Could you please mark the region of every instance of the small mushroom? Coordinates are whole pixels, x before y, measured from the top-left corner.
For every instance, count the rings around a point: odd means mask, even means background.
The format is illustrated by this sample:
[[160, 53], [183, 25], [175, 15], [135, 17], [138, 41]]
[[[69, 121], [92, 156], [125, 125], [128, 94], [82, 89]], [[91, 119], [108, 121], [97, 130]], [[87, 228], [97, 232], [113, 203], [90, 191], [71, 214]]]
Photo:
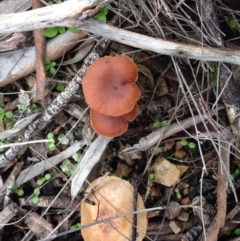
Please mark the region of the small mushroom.
[[130, 57], [124, 55], [114, 56], [106, 56], [98, 59], [89, 67], [85, 76], [83, 79], [82, 84], [84, 94], [86, 101], [90, 108], [102, 114], [115, 117], [124, 115], [132, 111], [136, 103], [140, 97], [140, 91], [136, 83], [138, 76], [138, 70], [136, 65]]
[[128, 121], [132, 121], [136, 118], [138, 111], [137, 105], [135, 105], [134, 109], [128, 113], [124, 115], [118, 117], [114, 117], [98, 113], [98, 112], [92, 109], [90, 109], [90, 111], [91, 123], [94, 130], [100, 135], [107, 137], [114, 137], [119, 136], [126, 132], [128, 127]]
[[[90, 186], [86, 189], [86, 193], [90, 193], [86, 198], [96, 204], [94, 205], [88, 202], [83, 202], [81, 205], [81, 225], [89, 224], [101, 220], [121, 214], [133, 211], [133, 188], [131, 184], [117, 177], [109, 176], [104, 179], [100, 177], [92, 182]], [[133, 215], [129, 215], [121, 218], [113, 219], [107, 222], [106, 221], [83, 229], [81, 231], [84, 241], [121, 241], [132, 240]], [[142, 241], [146, 234], [147, 224], [147, 212], [140, 212], [137, 216], [137, 236], [136, 241]], [[141, 197], [138, 193], [137, 210], [140, 210], [145, 208]], [[91, 193], [94, 187], [96, 187], [95, 191]]]

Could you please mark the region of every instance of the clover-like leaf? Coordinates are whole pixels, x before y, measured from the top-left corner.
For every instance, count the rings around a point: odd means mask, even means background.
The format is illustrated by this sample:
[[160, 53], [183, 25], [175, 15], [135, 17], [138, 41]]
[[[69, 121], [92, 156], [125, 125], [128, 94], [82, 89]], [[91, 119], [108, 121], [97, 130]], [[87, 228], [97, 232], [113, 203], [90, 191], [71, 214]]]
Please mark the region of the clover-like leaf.
[[53, 38], [54, 37], [58, 34], [59, 30], [59, 27], [51, 27], [53, 28], [48, 28], [44, 30], [44, 36], [49, 38]]

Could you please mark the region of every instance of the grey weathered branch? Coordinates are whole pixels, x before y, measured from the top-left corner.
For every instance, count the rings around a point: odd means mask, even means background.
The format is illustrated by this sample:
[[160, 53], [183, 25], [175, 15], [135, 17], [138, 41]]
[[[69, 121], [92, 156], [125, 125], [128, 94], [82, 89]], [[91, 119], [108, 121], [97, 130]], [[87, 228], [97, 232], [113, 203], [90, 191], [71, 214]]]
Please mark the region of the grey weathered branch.
[[60, 4], [22, 13], [0, 15], [0, 19], [1, 23], [0, 28], [0, 33], [7, 33], [24, 31], [55, 26], [78, 26], [83, 30], [87, 31], [99, 36], [118, 42], [138, 48], [152, 51], [158, 53], [167, 55], [207, 61], [227, 62], [228, 63], [240, 64], [240, 51], [227, 48], [214, 48], [191, 45], [163, 40], [159, 38], [155, 38], [128, 31], [103, 23], [91, 19], [84, 21], [91, 15], [92, 7], [96, 6], [98, 8], [110, 2], [110, 0], [86, 0], [82, 1], [78, 0], [70, 0], [70, 1]]
[[155, 38], [143, 35], [122, 29], [91, 19], [89, 19], [83, 23], [79, 23], [82, 30], [87, 31], [99, 36], [124, 44], [141, 49], [148, 50], [158, 53], [166, 55], [175, 56], [183, 58], [195, 59], [199, 60], [208, 61], [225, 62], [229, 63], [240, 64], [240, 51], [235, 50], [227, 48], [214, 48], [198, 46], [168, 41], [160, 38]]
[[16, 32], [29, 31], [42, 28], [46, 28], [56, 26], [73, 26], [77, 24], [76, 20], [84, 20], [91, 16], [92, 8], [96, 8], [99, 9], [107, 4], [112, 0], [70, 0], [63, 3], [59, 4], [52, 5], [42, 8], [24, 12], [11, 14], [6, 14], [0, 15], [0, 23], [1, 21], [0, 30], [0, 34], [3, 34]]

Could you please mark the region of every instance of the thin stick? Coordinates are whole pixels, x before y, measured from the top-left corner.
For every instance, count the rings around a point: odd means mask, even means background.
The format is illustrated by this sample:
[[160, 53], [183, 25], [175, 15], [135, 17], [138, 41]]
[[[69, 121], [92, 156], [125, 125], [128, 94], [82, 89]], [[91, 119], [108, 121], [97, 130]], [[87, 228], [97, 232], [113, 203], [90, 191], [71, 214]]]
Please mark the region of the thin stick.
[[[42, 29], [36, 29], [38, 30], [34, 30], [34, 36], [36, 59], [35, 58], [36, 64], [36, 89], [37, 91], [35, 101], [42, 100], [44, 100], [45, 95], [45, 81], [46, 75], [45, 73], [43, 60], [45, 56], [46, 48], [46, 39], [43, 33], [45, 31]], [[37, 9], [42, 7], [43, 6], [40, 1], [36, 0], [32, 0], [33, 9]]]

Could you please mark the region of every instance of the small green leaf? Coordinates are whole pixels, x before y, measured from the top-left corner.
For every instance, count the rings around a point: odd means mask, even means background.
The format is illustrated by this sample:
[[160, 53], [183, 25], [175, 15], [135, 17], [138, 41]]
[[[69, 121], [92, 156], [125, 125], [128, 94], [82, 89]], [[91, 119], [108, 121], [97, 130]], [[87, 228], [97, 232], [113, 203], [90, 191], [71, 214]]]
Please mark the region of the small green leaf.
[[44, 58], [44, 64], [46, 65], [50, 65], [51, 64], [51, 60], [48, 58]]
[[22, 196], [24, 195], [24, 191], [21, 189], [20, 188], [17, 192], [17, 195], [21, 197]]
[[55, 67], [56, 66], [56, 62], [52, 62], [50, 65], [51, 67]]
[[6, 117], [10, 119], [13, 117], [13, 112], [11, 111], [7, 111], [5, 114]]
[[106, 22], [107, 18], [106, 17], [108, 13], [109, 9], [106, 7], [105, 7], [101, 9], [100, 10], [95, 16], [94, 14], [94, 19], [101, 21]]
[[230, 22], [230, 26], [233, 30], [234, 29], [236, 28], [238, 24], [237, 23], [233, 18]]
[[56, 88], [58, 91], [62, 92], [65, 88], [64, 84], [59, 83]]
[[80, 31], [79, 28], [75, 27], [68, 27], [68, 30], [73, 33], [76, 33]]
[[164, 127], [168, 126], [168, 122], [166, 121], [162, 121], [161, 124], [162, 127]]
[[72, 157], [76, 163], [78, 160], [79, 160], [82, 155], [81, 152], [77, 152], [73, 154]]
[[37, 204], [39, 201], [39, 197], [38, 196], [34, 196], [32, 199], [32, 203], [35, 204]]
[[187, 146], [188, 145], [188, 141], [186, 140], [181, 140], [181, 142], [180, 142], [182, 146]]
[[152, 172], [149, 176], [149, 180], [153, 182], [155, 179], [155, 174], [153, 173]]
[[44, 174], [46, 175], [44, 176], [46, 180], [50, 180], [52, 176], [51, 175], [50, 173], [46, 173], [48, 174]]
[[3, 108], [0, 107], [0, 120], [3, 120], [5, 113], [3, 109]]
[[34, 191], [35, 196], [37, 196], [41, 193], [40, 192], [39, 188], [35, 188]]
[[45, 71], [48, 71], [51, 67], [50, 63], [49, 65], [45, 65], [44, 68]]
[[193, 149], [196, 148], [196, 144], [193, 142], [191, 142], [188, 144], [189, 148]]
[[44, 36], [49, 38], [53, 38], [54, 37], [58, 34], [59, 28], [57, 27], [51, 27], [53, 28], [48, 28], [44, 30]]
[[58, 27], [58, 29], [59, 33], [64, 34], [66, 32], [66, 28], [64, 27]]
[[160, 128], [161, 127], [161, 123], [159, 122], [154, 122], [153, 125], [154, 128]]
[[38, 107], [37, 104], [33, 103], [32, 105], [32, 109], [35, 111], [38, 111]]
[[238, 228], [234, 230], [234, 234], [239, 236], [240, 234], [240, 228]]
[[237, 168], [234, 173], [238, 175], [240, 174], [240, 169], [238, 168]]
[[49, 132], [47, 136], [48, 139], [53, 139], [54, 137], [54, 133], [53, 132]]
[[80, 226], [80, 223], [78, 223], [76, 224], [71, 226], [70, 229], [73, 230], [79, 228], [80, 228], [81, 224]]
[[56, 69], [52, 67], [50, 69], [50, 73], [53, 75], [57, 74], [56, 73]]
[[48, 147], [52, 152], [55, 148], [56, 147], [54, 142], [50, 142], [48, 145]]
[[40, 186], [43, 184], [43, 180], [42, 179], [38, 179], [37, 181], [37, 185]]
[[68, 145], [69, 143], [69, 139], [66, 137], [63, 136], [59, 138], [58, 139], [62, 145]]
[[103, 22], [106, 22], [107, 19], [106, 16], [105, 16], [101, 14], [98, 15], [97, 13], [94, 17], [95, 19]]

